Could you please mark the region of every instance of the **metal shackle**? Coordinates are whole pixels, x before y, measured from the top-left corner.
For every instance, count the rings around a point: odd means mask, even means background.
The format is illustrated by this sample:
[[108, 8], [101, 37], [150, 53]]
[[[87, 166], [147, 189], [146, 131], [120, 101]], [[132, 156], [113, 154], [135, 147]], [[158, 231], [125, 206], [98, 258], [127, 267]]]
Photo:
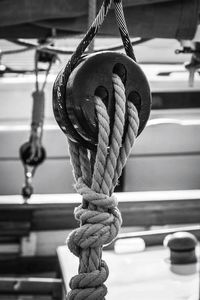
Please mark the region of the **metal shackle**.
[[[140, 121], [138, 135], [142, 132], [149, 117], [151, 105], [151, 95], [148, 82], [141, 68], [130, 58], [124, 54], [107, 51], [84, 56], [78, 63], [69, 76], [66, 78], [61, 72], [54, 85], [54, 114], [59, 125], [69, 138], [77, 142], [90, 149], [95, 149], [98, 142], [98, 125], [96, 116], [94, 99], [95, 95], [100, 97], [104, 103], [107, 109], [110, 119], [111, 129], [114, 121], [115, 105], [112, 78], [112, 74], [115, 73], [120, 77], [125, 87], [126, 99], [133, 102], [137, 109]], [[63, 92], [62, 99], [63, 108], [66, 119], [59, 117], [64, 114], [57, 100], [58, 94], [58, 89]], [[62, 87], [58, 87], [59, 82], [61, 82], [60, 78], [65, 78], [66, 82], [62, 81]], [[65, 83], [65, 88], [63, 85]]]
[[26, 186], [26, 185], [22, 187], [22, 189], [21, 193], [23, 197], [25, 200], [29, 199], [32, 195], [34, 191], [32, 186]]

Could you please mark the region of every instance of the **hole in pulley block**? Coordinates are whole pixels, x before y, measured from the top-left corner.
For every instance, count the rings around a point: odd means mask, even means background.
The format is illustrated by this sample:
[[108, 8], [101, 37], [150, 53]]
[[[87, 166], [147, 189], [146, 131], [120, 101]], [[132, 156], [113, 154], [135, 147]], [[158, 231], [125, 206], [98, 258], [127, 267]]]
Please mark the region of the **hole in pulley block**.
[[126, 69], [123, 64], [119, 63], [115, 64], [115, 65], [113, 69], [113, 73], [117, 74], [121, 79], [124, 85], [126, 84], [127, 77], [127, 73]]
[[128, 97], [128, 101], [131, 101], [135, 106], [138, 112], [139, 115], [141, 108], [141, 98], [138, 92], [134, 91], [133, 91], [129, 93]]
[[99, 97], [100, 97], [107, 109], [108, 109], [108, 103], [109, 95], [107, 89], [103, 86], [98, 86], [95, 91], [95, 95]]

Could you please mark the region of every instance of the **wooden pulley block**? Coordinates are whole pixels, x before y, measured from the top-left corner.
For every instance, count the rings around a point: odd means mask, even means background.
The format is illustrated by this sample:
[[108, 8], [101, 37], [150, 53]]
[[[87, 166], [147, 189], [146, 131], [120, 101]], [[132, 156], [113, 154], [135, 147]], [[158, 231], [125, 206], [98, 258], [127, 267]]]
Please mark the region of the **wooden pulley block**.
[[[112, 79], [113, 73], [119, 75], [125, 87], [126, 99], [133, 102], [137, 109], [140, 121], [138, 135], [142, 132], [149, 117], [151, 105], [151, 95], [148, 82], [141, 68], [130, 58], [124, 54], [107, 51], [103, 52], [97, 53], [82, 57], [67, 79], [64, 96], [63, 105], [65, 105], [65, 111], [67, 115], [67, 122], [66, 127], [57, 116], [57, 112], [56, 110], [55, 116], [61, 128], [65, 127], [65, 132], [69, 137], [82, 144], [89, 149], [94, 149], [98, 142], [98, 125], [96, 116], [94, 99], [95, 95], [100, 97], [106, 106], [110, 118], [111, 130], [114, 121], [115, 105], [114, 93]], [[75, 132], [76, 137], [72, 135], [74, 130]], [[56, 107], [57, 111], [61, 108]]]
[[43, 162], [45, 160], [46, 156], [46, 152], [44, 148], [42, 146], [40, 150], [40, 151], [35, 154], [33, 157], [32, 152], [32, 151], [30, 142], [26, 142], [21, 146], [19, 151], [20, 153], [20, 158], [25, 165], [32, 166], [37, 166]]

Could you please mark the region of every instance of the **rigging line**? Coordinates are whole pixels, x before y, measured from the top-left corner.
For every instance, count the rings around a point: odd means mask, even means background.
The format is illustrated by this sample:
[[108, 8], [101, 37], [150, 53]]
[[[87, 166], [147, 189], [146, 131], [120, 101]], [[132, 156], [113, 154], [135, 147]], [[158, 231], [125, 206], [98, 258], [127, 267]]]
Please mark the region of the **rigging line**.
[[49, 41], [41, 44], [39, 43], [35, 43], [35, 42], [24, 39], [20, 39], [10, 40], [8, 38], [7, 42], [8, 41], [21, 46], [30, 47], [33, 49], [35, 49], [35, 48], [39, 50], [42, 48], [47, 46], [53, 42], [51, 41]]
[[26, 46], [25, 48], [17, 49], [9, 50], [1, 51], [0, 49], [0, 57], [8, 55], [16, 54], [21, 53], [32, 50], [36, 47], [29, 45], [31, 46]]
[[[75, 49], [69, 49], [61, 47], [58, 48], [53, 46], [41, 46], [38, 44], [34, 44], [34, 46], [31, 46], [32, 44], [29, 42], [25, 40], [20, 40], [20, 42], [21, 43], [18, 43], [19, 40], [12, 41], [18, 44], [29, 46], [30, 44], [30, 50], [35, 49], [37, 49], [43, 52], [52, 54], [69, 55], [70, 55], [74, 53]], [[94, 48], [93, 52], [107, 51], [111, 51], [120, 50], [124, 48], [124, 45], [122, 44], [117, 44], [115, 45], [110, 47]], [[150, 40], [152, 40], [152, 38], [141, 38], [137, 37], [139, 38], [130, 39], [131, 45], [134, 46], [147, 42]], [[88, 53], [88, 51], [85, 51], [85, 53]], [[3, 55], [6, 55], [4, 52], [3, 53]]]
[[36, 49], [35, 56], [35, 79], [36, 77], [35, 85], [36, 91], [39, 91], [39, 87], [38, 76], [38, 52]]
[[[83, 53], [90, 44], [97, 33], [105, 18], [109, 10], [112, 0], [104, 0], [102, 5], [95, 19], [91, 25], [87, 32], [77, 47], [71, 58], [70, 63], [71, 66], [75, 65], [78, 59]], [[136, 61], [132, 46], [127, 27], [123, 11], [123, 7], [122, 2], [121, 0], [114, 0], [115, 14], [116, 19], [119, 29], [125, 50], [127, 55]], [[31, 47], [33, 45], [39, 49], [43, 51], [52, 51], [52, 48], [50, 48], [46, 45], [45, 44], [41, 45], [31, 43]], [[22, 44], [30, 45], [30, 43], [27, 44], [27, 42], [22, 40], [15, 40], [15, 42]]]
[[41, 90], [44, 91], [47, 81], [48, 76], [50, 72], [53, 62], [53, 61], [52, 59], [49, 63], [49, 65], [46, 71], [45, 75], [45, 79], [43, 83], [42, 88]]

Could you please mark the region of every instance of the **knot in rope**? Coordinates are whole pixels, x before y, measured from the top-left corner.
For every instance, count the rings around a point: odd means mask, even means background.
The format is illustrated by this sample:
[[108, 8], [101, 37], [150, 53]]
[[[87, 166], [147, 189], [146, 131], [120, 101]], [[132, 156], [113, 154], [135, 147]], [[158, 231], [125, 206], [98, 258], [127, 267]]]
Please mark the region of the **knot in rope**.
[[[68, 244], [69, 248], [74, 255], [79, 256], [81, 249], [101, 247], [102, 245], [110, 243], [116, 236], [120, 228], [122, 221], [120, 213], [117, 207], [117, 200], [115, 196], [108, 196], [101, 193], [97, 193], [90, 188], [85, 184], [80, 177], [76, 186], [79, 193], [83, 195], [83, 204], [76, 208], [74, 213], [76, 218], [80, 223], [81, 227], [73, 231], [70, 235], [68, 240]], [[91, 204], [97, 209], [93, 210], [86, 206], [86, 204]]]
[[107, 289], [105, 285], [102, 283], [107, 280], [109, 272], [106, 262], [102, 260], [101, 263], [99, 270], [95, 270], [89, 273], [80, 273], [80, 274], [73, 277], [70, 281], [70, 286], [72, 290], [68, 293], [67, 298], [68, 299], [78, 300], [79, 299], [104, 299], [104, 298], [107, 293]]
[[[139, 120], [137, 111], [132, 101], [126, 101], [125, 88], [120, 78], [117, 74], [113, 74], [112, 79], [115, 102], [115, 109], [114, 122], [112, 128], [112, 132], [110, 132], [110, 120], [105, 106], [103, 102], [99, 97], [95, 96], [95, 105], [98, 124], [98, 140], [97, 151], [88, 150], [82, 146], [69, 140], [69, 146], [71, 161], [76, 182], [75, 187], [77, 191], [82, 197], [82, 204], [75, 209], [75, 217], [80, 223], [80, 227], [71, 232], [67, 241], [70, 251], [75, 255], [79, 257], [79, 274], [72, 278], [70, 283], [71, 291], [67, 294], [67, 299], [79, 300], [83, 299], [98, 300], [105, 299], [107, 290], [104, 284], [108, 276], [108, 268], [106, 264], [102, 259], [102, 249], [103, 245], [110, 243], [117, 235], [122, 223], [121, 214], [117, 207], [118, 203], [116, 197], [112, 194], [114, 189], [121, 174], [136, 137], [139, 125]], [[126, 126], [126, 132], [123, 131]], [[125, 127], [125, 120], [127, 123]]]

